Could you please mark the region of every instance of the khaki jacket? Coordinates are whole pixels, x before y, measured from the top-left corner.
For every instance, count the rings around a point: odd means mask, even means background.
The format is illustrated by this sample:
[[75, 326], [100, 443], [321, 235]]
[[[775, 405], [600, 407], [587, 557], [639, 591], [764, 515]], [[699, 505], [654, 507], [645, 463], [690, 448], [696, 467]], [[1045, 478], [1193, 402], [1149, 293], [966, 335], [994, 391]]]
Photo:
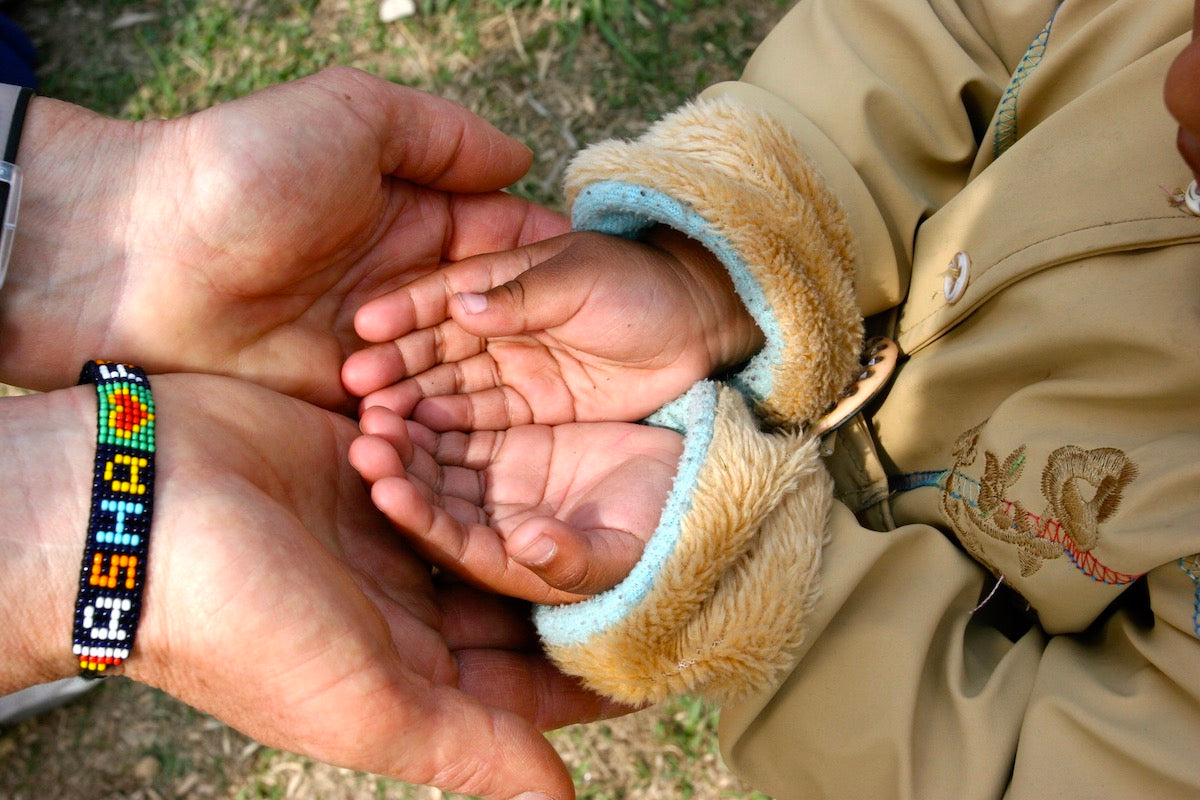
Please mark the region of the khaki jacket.
[[[777, 798], [1200, 797], [1200, 221], [1170, 199], [1191, 177], [1174, 148], [1176, 126], [1161, 102], [1165, 70], [1191, 36], [1192, 0], [806, 0], [802, 0], [760, 47], [740, 81], [718, 86], [635, 142], [602, 144], [577, 158], [567, 185], [578, 225], [632, 236], [649, 224], [673, 224], [717, 251], [768, 339], [767, 349], [732, 382], [759, 417], [739, 417], [724, 383], [712, 391], [706, 414], [724, 420], [697, 444], [700, 410], [676, 419], [699, 466], [683, 470], [664, 520], [678, 549], [710, 529], [758, 531], [725, 565], [701, 624], [676, 611], [690, 639], [647, 670], [671, 671], [666, 690], [703, 689], [708, 672], [689, 684], [674, 679], [737, 631], [743, 649], [763, 607], [792, 627], [779, 641], [788, 656], [755, 673], [771, 647], [739, 662], [729, 651], [713, 673], [750, 675], [722, 712], [722, 745], [727, 761], [755, 786]], [[903, 354], [883, 397], [819, 443], [804, 433], [856, 369], [859, 312], [868, 332], [892, 336]], [[836, 503], [819, 505], [829, 485], [769, 454], [805, 449], [834, 478]], [[681, 564], [667, 547], [638, 602], [659, 602]], [[718, 498], [722, 477], [769, 472], [779, 485], [742, 484]], [[726, 525], [705, 504], [762, 508], [744, 522]], [[723, 424], [764, 445], [726, 444]], [[798, 573], [778, 569], [788, 560], [806, 564]], [[829, 523], [813, 535], [813, 513]]]

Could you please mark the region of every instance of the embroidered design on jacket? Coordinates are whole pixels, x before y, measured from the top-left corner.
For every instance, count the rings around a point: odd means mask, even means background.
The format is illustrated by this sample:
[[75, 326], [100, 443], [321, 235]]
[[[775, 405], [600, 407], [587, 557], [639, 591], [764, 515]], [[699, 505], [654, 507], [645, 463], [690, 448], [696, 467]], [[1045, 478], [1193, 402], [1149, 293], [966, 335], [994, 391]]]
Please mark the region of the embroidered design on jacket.
[[1180, 558], [1177, 563], [1179, 567], [1192, 582], [1194, 589], [1193, 612], [1192, 618], [1193, 624], [1193, 630], [1196, 636], [1200, 639], [1200, 553], [1187, 558]]
[[[1121, 451], [1113, 448], [1085, 449], [1069, 445], [1056, 449], [1048, 458], [1041, 477], [1041, 492], [1047, 504], [1040, 515], [1030, 511], [1021, 501], [1009, 498], [1009, 490], [1018, 482], [1027, 464], [1024, 444], [1001, 460], [995, 453], [985, 450], [981, 476], [977, 480], [965, 472], [977, 462], [980, 425], [965, 432], [954, 444], [954, 467], [938, 475], [935, 483], [942, 489], [941, 507], [949, 523], [968, 552], [984, 564], [994, 567], [984, 555], [984, 543], [988, 538], [1016, 546], [1021, 575], [1027, 577], [1037, 572], [1045, 561], [1066, 555], [1076, 568], [1095, 581], [1115, 585], [1129, 584], [1141, 576], [1121, 572], [1104, 565], [1093, 553], [1100, 540], [1100, 525], [1118, 510], [1124, 488], [1138, 476], [1136, 465]], [[931, 485], [929, 472], [917, 485]]]

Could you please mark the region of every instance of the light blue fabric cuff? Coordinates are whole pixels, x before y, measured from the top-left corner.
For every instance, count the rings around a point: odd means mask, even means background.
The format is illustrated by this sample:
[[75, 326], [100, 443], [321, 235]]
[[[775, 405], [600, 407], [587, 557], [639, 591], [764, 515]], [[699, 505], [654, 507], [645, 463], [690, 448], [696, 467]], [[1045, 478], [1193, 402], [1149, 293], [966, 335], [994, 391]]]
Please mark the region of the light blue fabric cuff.
[[697, 241], [716, 256], [728, 271], [737, 294], [763, 333], [766, 344], [729, 383], [755, 404], [765, 401], [772, 394], [774, 370], [782, 362], [783, 342], [778, 321], [761, 287], [748, 268], [742, 256], [729, 242], [716, 226], [695, 212], [691, 207], [656, 189], [619, 181], [602, 181], [588, 185], [580, 192], [572, 207], [572, 224], [575, 229], [603, 233], [631, 239], [639, 238], [654, 225], [663, 224], [680, 232]]
[[645, 600], [680, 539], [683, 519], [690, 508], [700, 472], [708, 456], [713, 434], [718, 398], [717, 383], [701, 380], [685, 393], [656, 412], [647, 422], [676, 430], [684, 436], [684, 445], [677, 472], [658, 525], [646, 545], [641, 558], [623, 581], [611, 589], [580, 602], [557, 606], [535, 605], [533, 618], [538, 632], [547, 644], [563, 646], [584, 643], [593, 636], [618, 624], [636, 607]]

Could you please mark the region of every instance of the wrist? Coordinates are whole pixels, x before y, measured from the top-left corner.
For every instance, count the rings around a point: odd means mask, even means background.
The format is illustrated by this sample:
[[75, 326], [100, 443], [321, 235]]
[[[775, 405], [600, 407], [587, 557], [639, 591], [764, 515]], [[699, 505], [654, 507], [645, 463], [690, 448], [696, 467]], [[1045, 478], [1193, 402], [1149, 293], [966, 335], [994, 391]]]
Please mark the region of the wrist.
[[705, 344], [711, 374], [719, 374], [747, 361], [764, 346], [764, 335], [738, 295], [727, 270], [717, 257], [700, 242], [667, 226], [657, 225], [647, 234], [646, 241], [668, 253], [679, 262], [688, 278], [687, 285], [692, 292], [694, 305], [704, 321]]
[[4, 510], [6, 534], [0, 538], [0, 563], [5, 578], [0, 583], [0, 602], [4, 603], [6, 623], [0, 631], [6, 657], [0, 660], [0, 693], [76, 674], [77, 666], [70, 646], [74, 603], [88, 517], [96, 423], [94, 392], [87, 386], [45, 394], [0, 400], [0, 424], [6, 432], [6, 446], [0, 456], [9, 479], [0, 489], [0, 507]]
[[17, 162], [23, 172], [23, 189], [15, 240], [7, 279], [0, 293], [0, 381], [43, 390], [73, 385], [81, 361], [103, 348], [105, 328], [118, 295], [125, 258], [128, 209], [135, 179], [133, 168], [137, 146], [137, 127], [132, 123], [107, 119], [85, 109], [49, 98], [35, 96], [28, 106]]

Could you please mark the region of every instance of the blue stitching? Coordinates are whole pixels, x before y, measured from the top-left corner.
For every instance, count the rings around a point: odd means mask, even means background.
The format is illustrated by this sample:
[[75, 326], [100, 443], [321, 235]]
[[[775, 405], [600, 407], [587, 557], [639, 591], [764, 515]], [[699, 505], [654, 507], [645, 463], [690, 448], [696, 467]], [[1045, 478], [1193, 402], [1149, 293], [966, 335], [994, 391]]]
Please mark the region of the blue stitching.
[[978, 498], [981, 482], [968, 475], [948, 470], [924, 471], [903, 474], [889, 479], [889, 487], [893, 495], [921, 488], [931, 487], [938, 488], [947, 493], [951, 498], [964, 501], [973, 507], [978, 507]]
[[931, 487], [945, 488], [945, 481], [948, 475], [949, 470], [931, 470], [904, 474], [890, 478], [889, 483], [889, 489], [894, 494], [910, 491], [918, 488]]
[[1041, 62], [1046, 51], [1051, 29], [1060, 4], [1055, 9], [1042, 31], [1035, 38], [1019, 62], [1000, 103], [994, 130], [993, 155], [997, 158], [1005, 152], [1019, 137], [1018, 125], [1017, 102], [1021, 88], [1030, 75]]
[[[1182, 556], [1177, 562], [1179, 567], [1191, 580], [1194, 586], [1193, 621], [1193, 630], [1196, 636], [1200, 639], [1200, 555], [1192, 555], [1190, 567]], [[1192, 566], [1197, 570], [1193, 571]]]

